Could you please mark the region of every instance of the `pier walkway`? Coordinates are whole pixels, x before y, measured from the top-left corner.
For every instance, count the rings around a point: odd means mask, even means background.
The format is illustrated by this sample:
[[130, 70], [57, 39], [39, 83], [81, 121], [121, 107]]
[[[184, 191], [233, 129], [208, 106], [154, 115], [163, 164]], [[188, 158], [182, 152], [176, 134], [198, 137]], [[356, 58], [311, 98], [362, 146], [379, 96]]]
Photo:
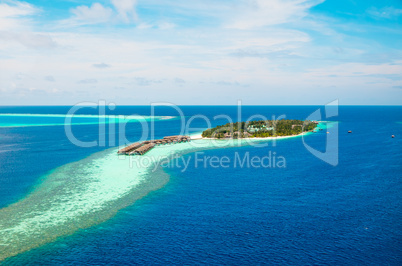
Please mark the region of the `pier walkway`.
[[149, 140], [141, 142], [137, 142], [125, 147], [121, 149], [117, 152], [118, 154], [133, 155], [143, 155], [156, 146], [162, 145], [179, 143], [183, 142], [187, 142], [191, 141], [191, 140], [190, 136], [177, 135], [175, 136], [167, 136], [162, 139], [153, 140]]

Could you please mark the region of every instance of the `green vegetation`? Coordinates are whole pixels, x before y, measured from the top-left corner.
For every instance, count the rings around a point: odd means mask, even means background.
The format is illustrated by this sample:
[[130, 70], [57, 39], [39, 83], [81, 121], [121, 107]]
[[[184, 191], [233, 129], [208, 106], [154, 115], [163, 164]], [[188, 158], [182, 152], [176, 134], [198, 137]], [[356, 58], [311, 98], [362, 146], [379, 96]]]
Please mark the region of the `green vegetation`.
[[301, 134], [302, 132], [306, 132], [314, 130], [317, 125], [317, 122], [310, 121], [294, 120], [258, 120], [260, 121], [239, 122], [233, 123], [229, 123], [206, 130], [202, 133], [202, 137], [207, 138], [247, 138], [260, 137], [258, 138], [281, 136], [288, 136]]

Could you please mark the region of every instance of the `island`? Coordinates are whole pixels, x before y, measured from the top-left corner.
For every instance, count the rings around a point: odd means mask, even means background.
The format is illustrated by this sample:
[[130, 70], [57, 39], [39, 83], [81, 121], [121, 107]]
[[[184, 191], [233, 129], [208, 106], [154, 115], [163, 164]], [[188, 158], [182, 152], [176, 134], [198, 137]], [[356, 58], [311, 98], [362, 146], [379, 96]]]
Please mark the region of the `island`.
[[280, 137], [300, 135], [306, 132], [313, 132], [319, 123], [316, 121], [304, 120], [306, 121], [298, 120], [284, 120], [263, 120], [243, 122], [229, 123], [205, 130], [201, 133], [202, 138], [224, 139], [229, 138], [237, 139], [238, 138], [259, 138]]

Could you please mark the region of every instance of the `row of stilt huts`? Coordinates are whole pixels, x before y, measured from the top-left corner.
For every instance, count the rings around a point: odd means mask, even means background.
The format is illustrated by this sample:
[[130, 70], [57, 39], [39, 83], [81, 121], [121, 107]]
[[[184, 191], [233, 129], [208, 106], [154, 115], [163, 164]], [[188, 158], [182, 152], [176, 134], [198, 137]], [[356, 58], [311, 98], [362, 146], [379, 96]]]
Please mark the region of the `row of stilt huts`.
[[134, 143], [118, 151], [118, 154], [133, 155], [142, 155], [144, 154], [156, 146], [161, 145], [179, 143], [184, 142], [188, 142], [192, 139], [188, 136], [178, 135], [176, 136], [169, 136], [162, 138], [164, 139], [151, 140], [140, 142]]

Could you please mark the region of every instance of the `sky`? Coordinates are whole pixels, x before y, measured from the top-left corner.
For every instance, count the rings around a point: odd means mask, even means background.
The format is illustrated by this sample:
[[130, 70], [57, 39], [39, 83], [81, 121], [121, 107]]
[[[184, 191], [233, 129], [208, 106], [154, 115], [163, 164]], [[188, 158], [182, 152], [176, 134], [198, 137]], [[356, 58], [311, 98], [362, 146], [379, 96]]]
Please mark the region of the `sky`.
[[101, 100], [119, 105], [146, 105], [159, 102], [168, 102], [180, 105], [236, 105], [239, 99], [246, 105], [322, 105], [338, 99], [341, 105], [402, 105], [402, 0], [396, 0], [151, 0], [100, 0], [96, 1], [62, 0], [53, 1], [43, 0], [28, 1], [0, 0], [0, 105], [73, 105], [85, 102], [97, 102]]

